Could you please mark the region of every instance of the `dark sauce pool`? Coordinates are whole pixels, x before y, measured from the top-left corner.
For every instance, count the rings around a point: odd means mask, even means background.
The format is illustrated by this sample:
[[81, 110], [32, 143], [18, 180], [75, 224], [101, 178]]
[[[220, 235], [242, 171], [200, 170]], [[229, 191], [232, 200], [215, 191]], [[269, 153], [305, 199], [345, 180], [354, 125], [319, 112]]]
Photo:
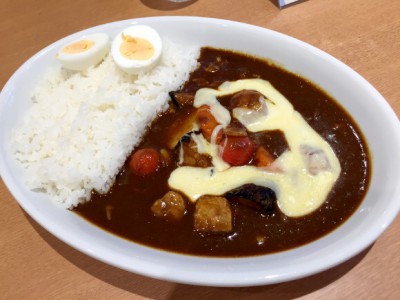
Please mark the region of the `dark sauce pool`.
[[[318, 210], [304, 217], [288, 218], [277, 209], [273, 215], [263, 214], [252, 208], [242, 205], [234, 205], [235, 214], [234, 231], [227, 234], [201, 234], [193, 230], [193, 219], [194, 205], [188, 205], [186, 215], [177, 223], [154, 217], [150, 209], [155, 200], [160, 198], [169, 190], [167, 179], [175, 166], [164, 167], [149, 177], [142, 178], [133, 174], [124, 168], [108, 194], [100, 195], [94, 192], [90, 201], [77, 207], [74, 211], [85, 219], [110, 232], [127, 239], [148, 246], [179, 253], [208, 256], [224, 256], [228, 257], [258, 255], [282, 251], [297, 247], [313, 241], [331, 232], [348, 219], [361, 203], [366, 193], [370, 179], [370, 160], [367, 147], [361, 132], [350, 116], [329, 96], [307, 80], [258, 58], [219, 49], [203, 48], [199, 59], [200, 67], [192, 73], [189, 80], [182, 88], [183, 92], [194, 93], [200, 88], [207, 87], [217, 88], [222, 82], [248, 78], [262, 78], [268, 81], [288, 99], [314, 129], [331, 145], [339, 159], [342, 169], [340, 177], [324, 203]], [[168, 113], [161, 116], [152, 124], [152, 129], [147, 132], [142, 143], [139, 147], [150, 146], [161, 149], [165, 146], [165, 130], [176, 120], [176, 115]], [[186, 110], [180, 110], [177, 114], [184, 114]]]

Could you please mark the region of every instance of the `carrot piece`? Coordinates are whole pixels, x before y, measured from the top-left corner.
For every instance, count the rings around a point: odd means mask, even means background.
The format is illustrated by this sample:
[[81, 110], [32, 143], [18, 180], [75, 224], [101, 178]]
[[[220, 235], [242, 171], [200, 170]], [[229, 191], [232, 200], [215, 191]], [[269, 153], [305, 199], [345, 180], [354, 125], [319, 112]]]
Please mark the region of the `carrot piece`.
[[[206, 140], [210, 142], [212, 134], [216, 126], [220, 125], [219, 124], [216, 120], [212, 114], [208, 105], [204, 105], [200, 107], [199, 107], [197, 111], [197, 119], [200, 125], [201, 130], [203, 135]], [[222, 134], [217, 137], [217, 142], [218, 144], [220, 138], [222, 138]]]
[[271, 153], [264, 148], [264, 147], [261, 146], [257, 148], [255, 155], [254, 161], [257, 167], [266, 167], [270, 165], [274, 162], [275, 159]]

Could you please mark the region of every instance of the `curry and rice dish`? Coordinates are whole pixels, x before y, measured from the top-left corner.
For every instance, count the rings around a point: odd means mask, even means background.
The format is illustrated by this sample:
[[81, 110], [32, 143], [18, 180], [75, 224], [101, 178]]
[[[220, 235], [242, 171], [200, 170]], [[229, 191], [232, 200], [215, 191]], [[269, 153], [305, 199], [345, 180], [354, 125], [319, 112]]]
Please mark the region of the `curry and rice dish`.
[[[179, 45], [170, 44], [158, 62], [152, 61], [153, 66], [134, 75], [126, 75], [126, 66], [120, 67], [124, 72], [114, 69], [112, 74], [125, 80], [125, 85], [132, 81], [155, 79], [163, 84], [162, 101], [148, 91], [133, 92], [138, 87], [131, 85], [128, 94], [123, 91], [126, 102], [137, 95], [147, 100], [153, 109], [142, 124], [129, 125], [133, 118], [144, 115], [142, 105], [122, 107], [136, 110], [113, 126], [107, 138], [121, 131], [119, 139], [132, 139], [119, 144], [123, 149], [111, 152], [110, 157], [118, 153], [118, 162], [107, 176], [103, 176], [102, 189], [93, 184], [85, 186], [87, 179], [80, 183], [81, 194], [65, 205], [87, 220], [110, 232], [137, 243], [173, 252], [209, 256], [241, 256], [258, 255], [287, 250], [313, 241], [329, 233], [348, 219], [360, 204], [366, 193], [370, 178], [370, 160], [366, 144], [359, 129], [350, 116], [330, 97], [310, 82], [262, 59], [226, 50], [203, 47], [198, 55], [192, 48], [190, 56], [175, 55]], [[107, 103], [103, 96], [103, 106], [93, 119], [118, 106], [117, 102]], [[109, 75], [112, 62], [107, 56], [100, 65], [90, 70], [106, 68]], [[114, 140], [106, 140], [93, 150], [93, 156], [97, 155]], [[171, 75], [170, 68], [176, 69], [173, 84], [167, 79], [159, 80], [160, 76]], [[113, 88], [120, 92], [117, 85], [101, 90], [108, 98], [113, 97], [106, 92]], [[55, 190], [54, 184], [50, 187], [36, 184], [41, 190]], [[64, 189], [70, 191], [69, 180], [65, 180]], [[187, 66], [182, 69], [176, 68], [182, 60]], [[122, 41], [130, 41], [126, 34], [121, 36]], [[103, 130], [110, 125], [106, 118]], [[90, 130], [89, 136], [99, 134]], [[151, 84], [149, 90], [160, 85]], [[80, 102], [78, 111], [83, 108]]]
[[[345, 221], [362, 201], [369, 179], [368, 157], [358, 130], [349, 117], [334, 101], [307, 81], [258, 59], [223, 50], [203, 48], [199, 60], [200, 64], [180, 91], [172, 91], [169, 109], [152, 123], [139, 146], [134, 150], [109, 193], [105, 195], [94, 193], [90, 202], [78, 206], [75, 211], [92, 222], [128, 239], [151, 246], [172, 251], [200, 255], [233, 256], [262, 254], [289, 249], [316, 239], [329, 232]], [[277, 114], [277, 118], [288, 117], [273, 109], [278, 106], [293, 112], [272, 87], [282, 91], [313, 129], [306, 127], [298, 114], [293, 128], [288, 128], [278, 120], [265, 129], [254, 129], [268, 113]], [[218, 100], [219, 113], [212, 114], [216, 104], [207, 98], [209, 92]], [[298, 167], [306, 165], [306, 174], [293, 174], [292, 167]], [[285, 194], [288, 183], [297, 186]], [[293, 201], [302, 203], [291, 204], [290, 197], [299, 197]], [[287, 198], [285, 202], [279, 202], [281, 196]], [[229, 112], [224, 120], [222, 111]], [[230, 81], [230, 86], [220, 84]], [[266, 120], [266, 125], [275, 120]]]

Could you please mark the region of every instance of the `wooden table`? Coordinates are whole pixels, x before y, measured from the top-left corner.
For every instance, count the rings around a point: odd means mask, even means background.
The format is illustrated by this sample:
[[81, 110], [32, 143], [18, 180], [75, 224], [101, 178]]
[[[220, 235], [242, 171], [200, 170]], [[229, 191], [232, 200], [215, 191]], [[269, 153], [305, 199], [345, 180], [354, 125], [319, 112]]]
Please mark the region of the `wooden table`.
[[[112, 1], [78, 0], [49, 1], [45, 0], [2, 0], [0, 7], [0, 35], [1, 39], [0, 56], [0, 88], [4, 85], [13, 72], [26, 60], [42, 48], [67, 35], [92, 26], [119, 20], [140, 17], [168, 15], [186, 15], [222, 18], [249, 23], [288, 34], [320, 48], [348, 64], [374, 85], [400, 116], [400, 1], [362, 0], [311, 0], [280, 10], [268, 0], [221, 0], [217, 1], [201, 0], [180, 4], [175, 4], [160, 0], [116, 0]], [[23, 212], [0, 180], [0, 299], [108, 299], [112, 298], [125, 299], [189, 299], [197, 298], [218, 299], [290, 299], [294, 298], [319, 299], [400, 299], [400, 216], [371, 247], [349, 261], [322, 273], [296, 281], [275, 285], [250, 288], [226, 288], [198, 287], [161, 281], [129, 273], [107, 265], [82, 254], [51, 235]]]

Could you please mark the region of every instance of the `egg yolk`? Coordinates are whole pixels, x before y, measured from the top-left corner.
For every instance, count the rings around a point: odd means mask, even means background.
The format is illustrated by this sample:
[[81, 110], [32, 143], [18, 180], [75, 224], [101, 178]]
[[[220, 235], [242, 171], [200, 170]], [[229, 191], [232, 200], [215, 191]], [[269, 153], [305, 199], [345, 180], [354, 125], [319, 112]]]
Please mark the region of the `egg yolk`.
[[92, 47], [93, 47], [95, 43], [93, 41], [89, 40], [81, 40], [66, 46], [62, 49], [62, 52], [72, 54], [80, 53], [86, 51]]
[[122, 42], [120, 48], [120, 52], [122, 55], [124, 57], [131, 60], [145, 60], [151, 58], [154, 54], [155, 50], [153, 45], [149, 41], [145, 39], [122, 34]]

